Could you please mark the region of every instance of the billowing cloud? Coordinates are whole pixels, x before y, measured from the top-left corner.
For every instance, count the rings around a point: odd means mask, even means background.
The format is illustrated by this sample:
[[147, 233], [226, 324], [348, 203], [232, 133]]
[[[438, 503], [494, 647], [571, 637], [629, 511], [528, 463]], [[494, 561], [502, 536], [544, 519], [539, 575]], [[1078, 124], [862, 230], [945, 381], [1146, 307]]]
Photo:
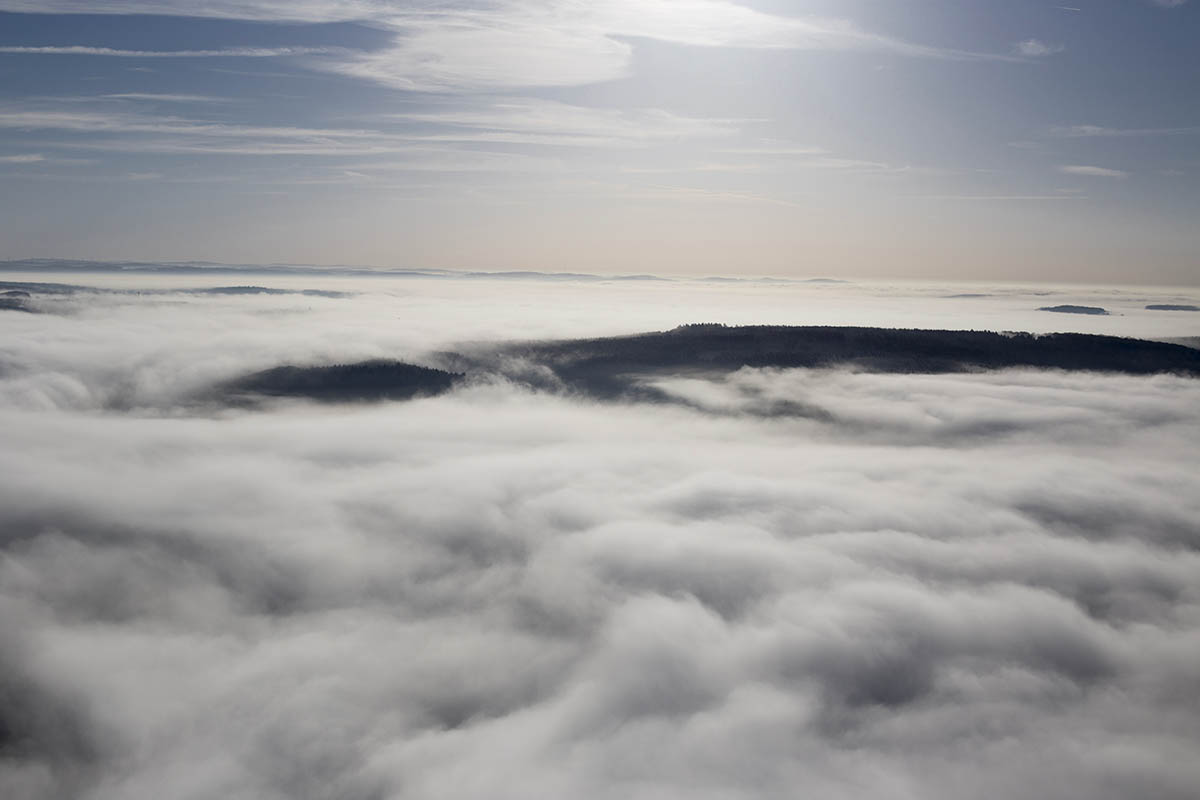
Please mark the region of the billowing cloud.
[[[191, 408], [182, 399], [222, 376], [277, 362], [329, 363], [385, 354], [416, 360], [458, 337], [605, 332], [680, 313], [680, 298], [697, 301], [690, 313], [780, 313], [765, 290], [718, 286], [540, 288], [536, 283], [353, 283], [306, 279], [323, 293], [64, 293], [40, 315], [0, 314], [0, 532], [0, 728], [5, 734], [0, 795], [22, 798], [224, 797], [671, 798], [814, 798], [1189, 797], [1198, 784], [1195, 653], [1200, 644], [1200, 477], [1191, 466], [1200, 443], [1200, 382], [1180, 377], [1022, 371], [933, 376], [748, 368], [720, 378], [691, 374], [650, 379], [682, 404], [602, 404], [490, 382], [403, 404], [334, 406], [282, 403], [255, 412]], [[109, 283], [130, 290], [181, 285], [177, 279], [114, 276]], [[783, 405], [828, 413], [765, 415]]]

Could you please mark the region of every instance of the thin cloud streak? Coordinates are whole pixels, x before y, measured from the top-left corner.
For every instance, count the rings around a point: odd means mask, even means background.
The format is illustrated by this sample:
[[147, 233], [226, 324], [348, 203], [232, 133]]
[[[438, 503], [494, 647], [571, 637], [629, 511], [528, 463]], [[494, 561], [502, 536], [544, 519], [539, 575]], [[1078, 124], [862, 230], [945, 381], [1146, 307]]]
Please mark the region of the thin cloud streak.
[[1108, 138], [1141, 137], [1191, 135], [1200, 134], [1200, 127], [1156, 128], [1126, 129], [1119, 129], [1090, 125], [1076, 125], [1078, 126], [1058, 127], [1051, 129], [1051, 136], [1062, 138]]
[[1043, 58], [1063, 52], [1065, 49], [1065, 45], [1047, 43], [1033, 38], [1021, 41], [1013, 45], [1013, 54], [1028, 58]]
[[340, 52], [340, 48], [306, 47], [258, 48], [251, 47], [204, 50], [157, 51], [141, 50], [128, 50], [103, 47], [79, 46], [0, 46], [0, 54], [45, 55], [73, 55], [142, 58], [269, 58], [333, 53]]
[[0, 10], [21, 13], [66, 14], [158, 15], [245, 20], [250, 21], [340, 22], [372, 19], [393, 11], [394, 4], [385, 0], [208, 0], [200, 4], [188, 0], [0, 0]]
[[627, 110], [587, 108], [543, 100], [516, 99], [450, 110], [394, 114], [387, 116], [390, 120], [436, 126], [444, 131], [430, 137], [442, 140], [497, 140], [543, 144], [636, 145], [658, 140], [709, 138], [724, 137], [736, 133], [740, 120], [702, 119], [682, 117], [659, 109]]
[[[438, 143], [495, 143], [607, 148], [641, 147], [661, 142], [728, 136], [736, 132], [732, 121], [688, 118], [661, 111], [608, 111], [544, 102], [529, 102], [454, 112], [391, 116], [392, 122], [407, 123], [407, 131], [241, 125], [138, 114], [46, 109], [8, 109], [0, 113], [0, 128], [110, 135], [111, 140], [59, 141], [58, 146], [86, 149], [172, 153], [276, 154], [293, 155], [370, 155], [411, 152]], [[410, 129], [418, 125], [433, 131], [417, 132]]]
[[101, 99], [111, 99], [137, 101], [175, 103], [224, 103], [235, 102], [234, 98], [206, 95], [184, 94], [126, 92], [101, 95]]
[[1121, 170], [1089, 165], [1065, 165], [1058, 168], [1061, 173], [1080, 176], [1122, 179], [1129, 177], [1129, 173], [1125, 171]]
[[984, 202], [988, 201], [1007, 202], [1046, 202], [1083, 200], [1087, 197], [1076, 193], [1065, 194], [1041, 195], [1037, 194], [1029, 195], [940, 195], [906, 195], [905, 197], [913, 199], [963, 201], [975, 201]]

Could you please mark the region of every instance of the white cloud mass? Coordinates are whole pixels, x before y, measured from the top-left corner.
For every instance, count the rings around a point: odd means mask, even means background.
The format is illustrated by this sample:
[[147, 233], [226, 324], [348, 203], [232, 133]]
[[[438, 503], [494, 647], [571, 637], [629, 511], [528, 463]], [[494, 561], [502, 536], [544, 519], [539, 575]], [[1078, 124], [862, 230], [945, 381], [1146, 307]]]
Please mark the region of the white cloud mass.
[[[330, 363], [384, 355], [420, 361], [458, 341], [610, 333], [694, 314], [758, 315], [763, 322], [857, 300], [880, 319], [880, 291], [701, 284], [548, 286], [534, 282], [275, 279], [254, 274], [230, 282], [351, 290], [356, 294], [208, 295], [161, 291], [230, 278], [106, 277], [126, 294], [79, 291], [38, 302], [37, 314], [0, 310], [0, 688], [0, 795], [13, 799], [170, 797], [527, 798], [931, 798], [1191, 798], [1200, 782], [1196, 655], [1200, 647], [1200, 381], [1176, 376], [1136, 377], [1024, 370], [938, 376], [747, 368], [724, 377], [661, 375], [654, 384], [686, 404], [601, 404], [496, 382], [471, 384], [439, 398], [375, 405], [279, 404], [255, 411], [190, 404], [187, 400], [222, 378], [280, 363]], [[918, 305], [1010, 311], [1044, 297], [950, 298], [942, 286]], [[1105, 292], [1110, 306], [1182, 298]], [[779, 403], [829, 412], [804, 416], [759, 413]], [[1150, 324], [1131, 316], [1051, 324]]]

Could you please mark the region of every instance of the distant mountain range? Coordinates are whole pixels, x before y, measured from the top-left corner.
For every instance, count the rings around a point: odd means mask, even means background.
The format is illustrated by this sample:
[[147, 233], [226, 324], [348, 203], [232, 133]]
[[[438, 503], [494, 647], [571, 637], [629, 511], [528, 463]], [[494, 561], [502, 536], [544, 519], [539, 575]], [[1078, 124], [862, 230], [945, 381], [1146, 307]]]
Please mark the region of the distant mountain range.
[[795, 279], [768, 277], [735, 277], [713, 278], [666, 277], [647, 274], [628, 274], [608, 275], [572, 272], [547, 272], [523, 270], [502, 270], [498, 271], [368, 267], [351, 265], [241, 264], [228, 264], [198, 261], [167, 262], [106, 261], [41, 259], [0, 261], [0, 272], [38, 272], [76, 274], [97, 273], [115, 273], [189, 275], [241, 275], [346, 276], [478, 280], [531, 280], [559, 282], [659, 281], [663, 282], [718, 281], [733, 283], [776, 283], [843, 284], [849, 281], [826, 278]]

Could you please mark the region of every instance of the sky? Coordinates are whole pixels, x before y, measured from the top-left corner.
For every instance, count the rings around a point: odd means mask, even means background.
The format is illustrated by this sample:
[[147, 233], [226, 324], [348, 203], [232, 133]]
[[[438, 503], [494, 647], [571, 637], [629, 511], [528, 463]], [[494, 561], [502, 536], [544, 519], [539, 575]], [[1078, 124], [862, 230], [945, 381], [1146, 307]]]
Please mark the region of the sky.
[[212, 0], [0, 0], [0, 259], [59, 258], [363, 265], [488, 270], [1066, 281], [1194, 285], [1200, 282], [1200, 102], [1200, 0], [564, 0]]

